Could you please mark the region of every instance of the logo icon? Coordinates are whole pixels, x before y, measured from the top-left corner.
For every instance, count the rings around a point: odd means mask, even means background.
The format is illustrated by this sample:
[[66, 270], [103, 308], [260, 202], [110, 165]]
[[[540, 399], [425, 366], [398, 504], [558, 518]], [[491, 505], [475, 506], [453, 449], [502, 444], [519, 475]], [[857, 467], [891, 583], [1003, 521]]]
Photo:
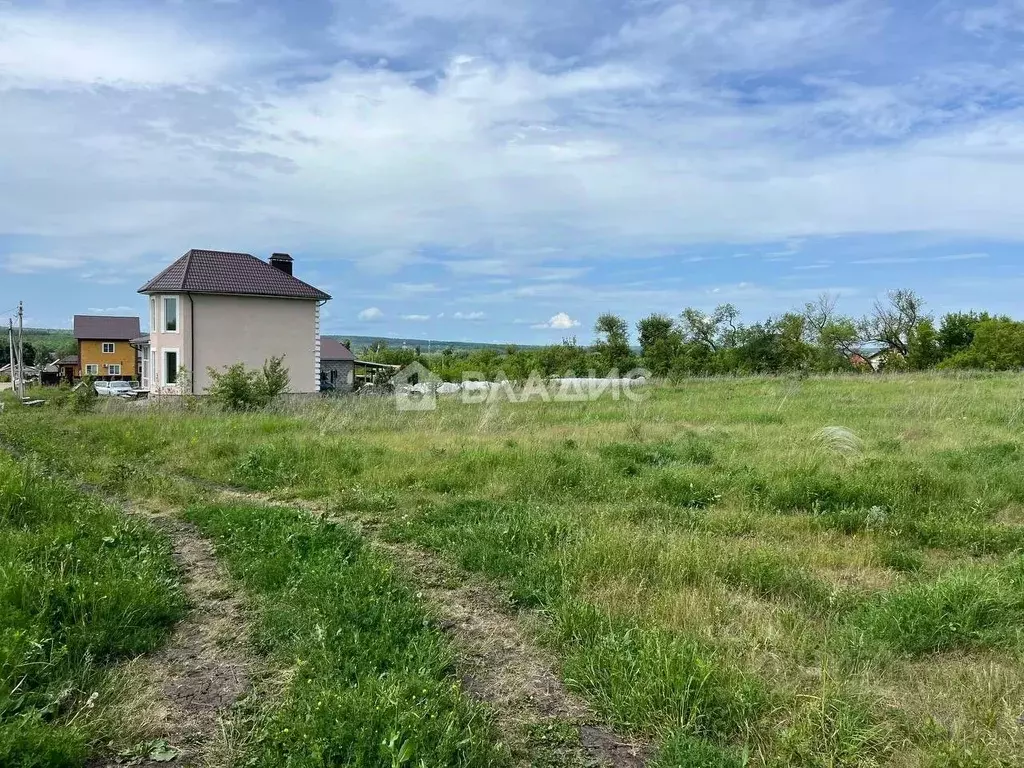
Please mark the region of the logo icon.
[[436, 389], [441, 380], [427, 368], [418, 362], [413, 362], [400, 370], [391, 378], [397, 409], [401, 411], [431, 411], [436, 409], [437, 404]]

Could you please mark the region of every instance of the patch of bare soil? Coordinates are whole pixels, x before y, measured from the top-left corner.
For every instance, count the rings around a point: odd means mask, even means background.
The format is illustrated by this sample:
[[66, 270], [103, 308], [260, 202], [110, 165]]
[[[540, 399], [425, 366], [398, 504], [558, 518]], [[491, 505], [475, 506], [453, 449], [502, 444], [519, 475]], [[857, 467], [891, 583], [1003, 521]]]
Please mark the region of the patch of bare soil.
[[112, 766], [129, 763], [144, 766], [163, 764], [174, 754], [173, 766], [203, 766], [214, 739], [219, 731], [222, 717], [249, 687], [249, 671], [244, 652], [245, 623], [240, 599], [234, 595], [210, 544], [193, 525], [167, 514], [149, 514], [140, 510], [129, 510], [134, 514], [146, 517], [170, 538], [191, 608], [163, 648], [143, 661], [141, 675], [154, 688], [147, 697], [153, 709], [147, 719], [154, 738], [167, 745], [156, 754], [98, 764]]

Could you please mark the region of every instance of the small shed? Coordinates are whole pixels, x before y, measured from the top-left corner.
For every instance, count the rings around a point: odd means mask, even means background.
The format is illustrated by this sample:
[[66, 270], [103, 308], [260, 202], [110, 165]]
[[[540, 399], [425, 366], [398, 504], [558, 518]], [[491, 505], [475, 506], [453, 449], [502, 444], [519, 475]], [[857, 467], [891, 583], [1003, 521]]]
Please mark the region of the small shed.
[[354, 377], [355, 359], [353, 353], [338, 340], [326, 337], [321, 337], [320, 344], [320, 391], [352, 392], [354, 384]]
[[59, 380], [70, 384], [79, 377], [79, 355], [66, 356], [54, 361], [52, 365], [56, 367]]

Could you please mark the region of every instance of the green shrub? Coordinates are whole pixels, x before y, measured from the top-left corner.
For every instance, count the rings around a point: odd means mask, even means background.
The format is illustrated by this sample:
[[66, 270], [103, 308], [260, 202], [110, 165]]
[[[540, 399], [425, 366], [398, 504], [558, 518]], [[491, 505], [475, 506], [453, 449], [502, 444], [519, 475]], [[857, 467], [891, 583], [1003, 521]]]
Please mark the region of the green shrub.
[[91, 411], [95, 405], [98, 399], [98, 395], [95, 389], [95, 380], [91, 377], [85, 377], [73, 391], [69, 401], [71, 409], [75, 412], [80, 413]]
[[273, 357], [264, 362], [262, 369], [258, 370], [249, 369], [242, 363], [236, 363], [219, 371], [211, 367], [206, 370], [213, 381], [207, 392], [211, 399], [226, 410], [241, 411], [263, 408], [280, 395], [287, 392], [289, 384], [289, 374], [283, 363], [283, 357]]

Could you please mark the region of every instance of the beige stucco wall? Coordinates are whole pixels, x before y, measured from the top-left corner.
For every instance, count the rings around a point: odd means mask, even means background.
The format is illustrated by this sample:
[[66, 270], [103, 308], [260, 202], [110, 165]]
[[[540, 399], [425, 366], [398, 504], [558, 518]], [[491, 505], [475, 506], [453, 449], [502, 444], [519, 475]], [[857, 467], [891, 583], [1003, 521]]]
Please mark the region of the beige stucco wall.
[[[201, 394], [212, 384], [206, 368], [218, 369], [240, 362], [251, 368], [261, 367], [269, 357], [282, 356], [290, 376], [290, 393], [308, 393], [317, 391], [316, 364], [317, 335], [316, 330], [317, 307], [314, 301], [254, 297], [201, 295], [192, 294], [192, 303], [185, 294], [180, 299], [181, 333], [151, 333], [152, 348], [157, 354], [157, 367], [162, 366], [164, 347], [180, 349], [179, 361], [191, 371], [195, 393]], [[158, 295], [158, 314], [156, 328], [162, 327], [159, 315], [160, 304]], [[162, 381], [163, 373], [160, 369], [154, 381]], [[195, 346], [194, 352], [191, 345], [193, 338]]]
[[210, 296], [193, 295], [194, 307], [191, 320], [194, 325], [195, 358], [193, 362], [196, 393], [201, 393], [212, 383], [207, 372], [208, 367], [220, 368], [240, 361], [250, 368], [261, 367], [269, 357], [282, 357], [290, 375], [290, 392], [297, 393], [317, 392], [319, 384], [314, 377], [316, 338], [315, 323], [316, 303], [312, 301], [252, 297]]

